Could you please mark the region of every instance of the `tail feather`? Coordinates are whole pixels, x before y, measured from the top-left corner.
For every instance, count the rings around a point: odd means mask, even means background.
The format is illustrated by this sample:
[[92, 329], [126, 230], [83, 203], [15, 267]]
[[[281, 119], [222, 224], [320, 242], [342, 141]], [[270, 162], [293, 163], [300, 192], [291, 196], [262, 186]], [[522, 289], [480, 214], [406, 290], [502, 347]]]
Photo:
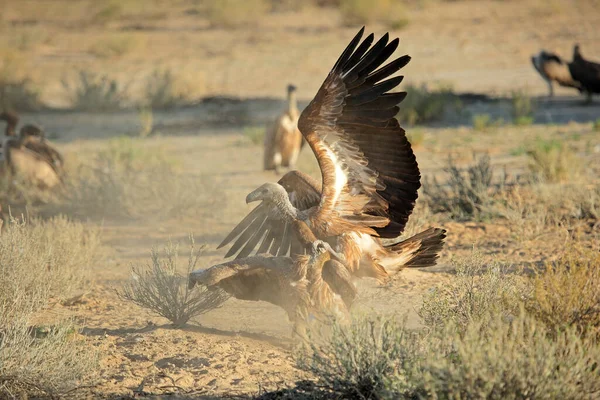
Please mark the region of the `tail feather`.
[[435, 265], [440, 252], [443, 247], [446, 230], [438, 228], [430, 228], [400, 242], [386, 246], [387, 250], [395, 254], [390, 260], [385, 261], [387, 271], [397, 271], [404, 267], [415, 268], [429, 267]]

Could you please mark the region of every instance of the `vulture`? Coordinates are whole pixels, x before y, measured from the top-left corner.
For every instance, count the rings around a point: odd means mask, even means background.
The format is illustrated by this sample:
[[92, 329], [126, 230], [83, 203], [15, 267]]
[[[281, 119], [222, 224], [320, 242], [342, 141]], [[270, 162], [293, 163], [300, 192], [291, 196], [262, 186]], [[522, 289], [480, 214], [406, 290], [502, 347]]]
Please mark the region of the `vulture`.
[[13, 112], [4, 112], [0, 115], [0, 119], [7, 122], [5, 136], [0, 145], [0, 174], [20, 175], [41, 188], [51, 188], [61, 183], [63, 172], [64, 160], [58, 151], [46, 141], [42, 129], [33, 125], [26, 125], [21, 128], [18, 137], [15, 132], [19, 117]]
[[573, 59], [569, 66], [569, 70], [573, 78], [581, 84], [581, 91], [587, 93], [587, 101], [591, 102], [593, 93], [600, 93], [600, 64], [586, 60], [582, 57], [580, 50], [580, 46], [576, 44], [573, 51]]
[[[399, 39], [390, 40], [387, 33], [373, 45], [374, 35], [370, 34], [361, 42], [364, 26], [342, 53], [313, 99], [300, 116], [298, 124], [300, 130], [316, 157], [321, 171], [321, 183], [298, 171], [289, 171], [276, 183], [267, 183], [250, 193], [246, 199], [247, 203], [261, 201], [224, 239], [219, 248], [233, 242], [225, 257], [247, 258], [254, 250], [258, 254], [266, 252], [277, 257], [302, 254], [305, 249], [298, 242], [297, 221], [304, 221], [317, 239], [328, 242], [341, 257], [344, 265], [353, 277], [371, 277], [384, 281], [404, 266], [423, 267], [434, 265], [445, 238], [445, 230], [432, 228], [405, 240], [399, 239], [414, 207], [420, 185], [420, 171], [410, 144], [396, 117], [399, 110], [398, 104], [407, 96], [405, 92], [389, 93], [403, 80], [402, 76], [390, 77], [409, 62], [410, 57], [405, 55], [385, 64], [398, 46]], [[382, 238], [389, 239], [384, 247]]]
[[264, 143], [264, 170], [274, 170], [277, 174], [282, 167], [294, 168], [301, 149], [304, 143], [302, 135], [298, 129], [298, 123], [299, 113], [297, 105], [296, 92], [296, 87], [293, 85], [288, 85], [287, 90], [287, 109], [271, 124], [267, 128]]
[[570, 70], [570, 66], [557, 55], [543, 50], [531, 58], [534, 67], [544, 80], [547, 82], [549, 90], [549, 97], [554, 97], [553, 82], [557, 82], [561, 86], [575, 88], [581, 90], [581, 84], [572, 77]]
[[210, 289], [220, 289], [240, 300], [257, 301], [265, 301], [284, 309], [293, 325], [293, 334], [305, 335], [307, 322], [313, 318], [318, 320], [320, 316], [337, 315], [347, 318], [348, 311], [356, 295], [356, 291], [348, 271], [339, 260], [339, 256], [326, 242], [314, 239], [307, 248], [308, 254], [297, 256], [293, 258], [285, 256], [278, 257], [267, 254], [251, 256], [230, 261], [202, 270], [193, 271], [189, 277], [189, 287], [200, 284]]

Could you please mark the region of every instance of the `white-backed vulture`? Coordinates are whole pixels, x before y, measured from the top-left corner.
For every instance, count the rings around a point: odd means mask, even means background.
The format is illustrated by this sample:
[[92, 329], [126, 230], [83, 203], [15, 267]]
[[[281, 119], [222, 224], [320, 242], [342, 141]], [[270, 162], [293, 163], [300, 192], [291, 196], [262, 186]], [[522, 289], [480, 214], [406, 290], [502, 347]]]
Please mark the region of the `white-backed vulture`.
[[531, 58], [534, 67], [543, 79], [547, 82], [549, 90], [549, 97], [554, 97], [553, 82], [557, 82], [560, 86], [581, 89], [581, 84], [575, 80], [573, 78], [569, 69], [569, 65], [557, 55], [543, 50]]
[[316, 156], [321, 172], [321, 188], [316, 181], [297, 171], [288, 172], [277, 184], [271, 183], [264, 184], [246, 197], [247, 203], [262, 200], [261, 204], [249, 213], [222, 242], [219, 247], [235, 241], [226, 256], [247, 257], [258, 247], [257, 253], [266, 252], [279, 256], [301, 254], [302, 247], [296, 244], [294, 220], [304, 221], [318, 239], [329, 242], [335, 250], [343, 255], [344, 264], [355, 277], [367, 276], [383, 280], [404, 266], [426, 266], [433, 265], [442, 246], [445, 233], [443, 229], [429, 229], [404, 241], [398, 241], [392, 246], [384, 247], [378, 237], [395, 238], [400, 236], [413, 209], [420, 184], [420, 173], [414, 154], [403, 130], [395, 117], [399, 109], [398, 105], [406, 96], [405, 92], [387, 93], [402, 81], [403, 76], [388, 78], [409, 62], [410, 56], [402, 56], [381, 67], [398, 47], [398, 38], [390, 41], [387, 33], [373, 46], [373, 33], [361, 43], [364, 27], [354, 38], [337, 61], [314, 98], [300, 116], [299, 129]]
[[278, 174], [282, 166], [294, 169], [301, 149], [304, 143], [302, 135], [297, 126], [300, 113], [297, 106], [296, 91], [296, 87], [292, 85], [288, 85], [287, 90], [287, 108], [275, 121], [267, 126], [264, 142], [264, 170], [274, 170]]
[[217, 265], [204, 270], [193, 271], [189, 277], [189, 285], [201, 284], [209, 288], [218, 288], [240, 300], [268, 302], [284, 309], [293, 325], [293, 334], [304, 335], [307, 321], [312, 317], [335, 315], [345, 317], [356, 295], [356, 290], [347, 269], [338, 261], [331, 258], [338, 256], [326, 242], [314, 241], [308, 250], [308, 254], [294, 257], [276, 257], [269, 255], [259, 255], [238, 259]]
[[573, 59], [569, 66], [570, 72], [574, 79], [581, 84], [581, 91], [586, 93], [588, 102], [591, 102], [593, 93], [594, 94], [600, 93], [600, 64], [586, 60], [581, 56], [580, 46], [576, 44], [573, 51]]

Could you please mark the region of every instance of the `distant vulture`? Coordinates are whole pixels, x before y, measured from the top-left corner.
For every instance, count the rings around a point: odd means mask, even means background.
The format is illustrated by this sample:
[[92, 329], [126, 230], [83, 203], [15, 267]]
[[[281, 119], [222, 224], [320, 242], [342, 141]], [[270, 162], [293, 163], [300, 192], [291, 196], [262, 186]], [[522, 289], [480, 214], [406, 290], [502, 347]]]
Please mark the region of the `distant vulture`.
[[586, 93], [588, 102], [591, 102], [593, 93], [600, 93], [600, 64], [586, 60], [582, 56], [580, 50], [580, 46], [576, 44], [573, 51], [573, 61], [569, 65], [569, 69], [573, 78], [581, 84], [581, 91]]
[[296, 91], [296, 87], [292, 85], [288, 85], [287, 92], [287, 109], [278, 117], [274, 123], [270, 124], [267, 128], [264, 141], [264, 170], [274, 170], [279, 174], [281, 167], [294, 168], [299, 154], [304, 142], [301, 134], [298, 128], [298, 119], [300, 114], [297, 106]]
[[545, 81], [547, 82], [549, 90], [549, 97], [554, 97], [553, 82], [557, 82], [561, 86], [575, 88], [581, 90], [581, 84], [572, 77], [570, 70], [570, 66], [557, 55], [543, 50], [532, 57], [532, 62], [534, 67]]
[[[346, 268], [354, 277], [373, 277], [385, 282], [389, 275], [405, 266], [424, 267], [434, 265], [445, 239], [445, 230], [431, 228], [403, 241], [399, 239], [413, 210], [420, 185], [420, 172], [411, 146], [397, 120], [398, 105], [406, 96], [406, 92], [388, 93], [402, 81], [402, 76], [388, 78], [410, 62], [410, 56], [402, 56], [382, 66], [398, 47], [398, 38], [390, 41], [387, 33], [372, 46], [375, 37], [371, 34], [361, 42], [364, 27], [353, 39], [337, 61], [313, 100], [301, 114], [298, 124], [300, 130], [316, 157], [321, 171], [321, 184], [301, 172], [291, 170], [276, 183], [266, 183], [248, 195], [245, 202], [262, 201], [232, 231], [218, 247], [234, 242], [225, 257], [246, 258], [254, 252], [282, 256], [303, 254], [305, 250], [298, 238], [298, 221], [304, 222], [318, 239], [328, 242], [341, 257]], [[392, 245], [384, 246], [379, 238], [395, 238]]]
[[18, 175], [41, 188], [51, 188], [61, 183], [61, 178], [63, 174], [64, 160], [58, 151], [45, 140], [43, 131], [39, 127], [32, 125], [26, 125], [21, 128], [19, 136], [16, 136], [16, 127], [19, 117], [13, 112], [3, 112], [0, 116], [0, 120], [7, 121], [6, 134], [0, 145], [0, 175]]

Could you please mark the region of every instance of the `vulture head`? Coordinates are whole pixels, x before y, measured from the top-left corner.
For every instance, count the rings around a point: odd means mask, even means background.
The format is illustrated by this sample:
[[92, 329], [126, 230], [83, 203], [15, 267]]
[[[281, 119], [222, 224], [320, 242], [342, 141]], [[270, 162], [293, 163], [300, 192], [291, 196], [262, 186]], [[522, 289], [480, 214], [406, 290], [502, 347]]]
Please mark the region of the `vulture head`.
[[287, 86], [287, 90], [288, 94], [295, 92], [297, 89], [296, 85], [290, 84]]
[[532, 56], [531, 60], [534, 65], [538, 70], [542, 68], [542, 65], [548, 62], [555, 62], [559, 64], [563, 64], [563, 60], [557, 55], [553, 53], [545, 51], [546, 50], [541, 50], [539, 53]]
[[344, 262], [344, 255], [337, 252], [333, 249], [329, 243], [321, 240], [316, 240], [312, 246], [312, 256], [316, 259], [323, 260], [323, 263], [329, 259], [333, 259], [340, 262]]
[[19, 119], [18, 115], [14, 112], [10, 111], [5, 111], [1, 113], [0, 114], [0, 120], [5, 121], [7, 124], [11, 129], [7, 131], [7, 135], [14, 135], [14, 129], [18, 123]]
[[283, 203], [289, 201], [287, 192], [282, 186], [276, 183], [265, 183], [255, 190], [247, 195], [246, 200], [247, 204], [258, 201], [263, 201], [271, 203]]

